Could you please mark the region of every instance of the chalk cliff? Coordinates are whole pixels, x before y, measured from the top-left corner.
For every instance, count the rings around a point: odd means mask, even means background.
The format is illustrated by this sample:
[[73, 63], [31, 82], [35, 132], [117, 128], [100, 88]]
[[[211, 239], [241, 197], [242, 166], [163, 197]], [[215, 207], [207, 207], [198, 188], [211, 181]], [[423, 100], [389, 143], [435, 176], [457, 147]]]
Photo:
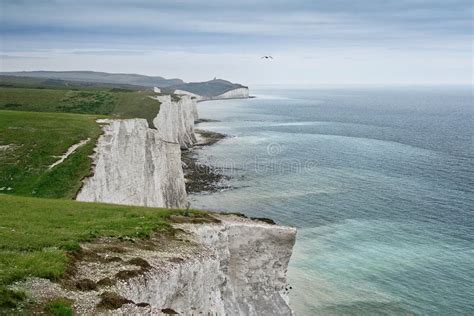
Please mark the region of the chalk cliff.
[[226, 92], [213, 98], [214, 99], [225, 99], [244, 98], [248, 98], [249, 96], [249, 89], [247, 88], [238, 88]]
[[[176, 224], [177, 235], [165, 241], [158, 236], [152, 237], [142, 246], [131, 243], [118, 243], [112, 239], [104, 239], [82, 245], [84, 253], [89, 254], [89, 259], [76, 262], [74, 269], [76, 273], [69, 282], [73, 284], [83, 279], [99, 285], [96, 289], [86, 292], [76, 289], [66, 289], [47, 280], [30, 279], [24, 286], [35, 300], [43, 301], [52, 296], [61, 296], [72, 300], [77, 315], [160, 315], [168, 313], [178, 313], [182, 315], [293, 315], [288, 303], [288, 287], [286, 273], [293, 246], [295, 242], [296, 230], [292, 228], [273, 225], [232, 215], [213, 215], [219, 221], [200, 224]], [[100, 301], [106, 291], [120, 297], [120, 304], [107, 311], [100, 307]]]
[[176, 90], [175, 89], [173, 93], [180, 96], [188, 96], [195, 99], [195, 100], [200, 101], [207, 99], [203, 96], [187, 91], [179, 89]]
[[148, 274], [117, 285], [119, 294], [135, 302], [149, 303], [152, 309], [170, 308], [181, 314], [244, 315], [292, 315], [288, 305], [286, 272], [295, 240], [296, 229], [272, 225], [234, 216], [217, 216], [221, 223], [203, 224], [181, 224], [177, 226], [189, 233], [187, 237], [193, 242], [194, 254], [189, 255], [189, 249], [180, 254], [176, 252], [172, 255], [185, 259], [179, 262], [172, 262], [154, 253], [152, 268]]
[[96, 152], [93, 159], [95, 165], [92, 176], [84, 180], [83, 186], [75, 199], [81, 201], [89, 201], [155, 207], [184, 207], [187, 201], [182, 169], [180, 147], [178, 143], [163, 141], [162, 136], [157, 130], [150, 129], [146, 120], [142, 119], [129, 119], [127, 120], [116, 120], [102, 121], [104, 134], [99, 138], [96, 148]]
[[83, 186], [75, 199], [81, 201], [90, 201], [154, 207], [173, 207], [180, 208], [185, 207], [187, 201], [181, 159], [181, 153], [180, 148], [188, 148], [196, 142], [194, 131], [194, 123], [198, 117], [195, 100], [188, 96], [182, 96], [177, 100], [172, 100], [170, 95], [154, 97], [161, 102], [159, 113], [153, 121], [155, 129], [150, 129], [145, 119], [109, 120], [103, 127], [104, 133], [99, 139], [94, 157], [95, 168], [91, 177], [85, 179]]
[[185, 90], [181, 90], [179, 89], [174, 91], [174, 94], [182, 96], [188, 96], [192, 98], [197, 101], [213, 100], [228, 99], [249, 98], [249, 89], [246, 87], [240, 87], [242, 88], [238, 88], [230, 90], [218, 95], [213, 96], [209, 96], [199, 95]]
[[[168, 240], [148, 240], [145, 248], [132, 242], [128, 246], [116, 240], [108, 240], [82, 245], [86, 252], [96, 253], [101, 263], [82, 261], [76, 262], [74, 280], [79, 281], [85, 279], [101, 284], [100, 280], [113, 280], [109, 285], [101, 286], [91, 292], [65, 290], [59, 285], [45, 280], [33, 281], [25, 287], [30, 289], [33, 297], [47, 293], [72, 299], [77, 314], [146, 315], [160, 315], [164, 313], [175, 312], [185, 315], [293, 315], [288, 303], [287, 267], [295, 240], [296, 229], [274, 225], [233, 215], [213, 215], [215, 221], [198, 224], [185, 223], [175, 224], [178, 234]], [[95, 168], [92, 176], [84, 180], [84, 184], [76, 199], [83, 201], [96, 201], [120, 204], [184, 208], [187, 202], [181, 159], [181, 148], [187, 148], [195, 144], [194, 122], [197, 118], [196, 100], [184, 94], [178, 100], [168, 96], [154, 97], [161, 102], [160, 110], [153, 122], [156, 129], [150, 129], [145, 119], [113, 120], [102, 120], [104, 134], [99, 138], [94, 159]], [[112, 311], [106, 312], [98, 307], [105, 291], [119, 295], [124, 303]], [[245, 95], [245, 90], [224, 92], [224, 98], [230, 98]], [[118, 243], [125, 249], [122, 253], [108, 253], [111, 244]]]
[[197, 141], [194, 133], [194, 123], [198, 118], [198, 114], [196, 106], [196, 100], [193, 100], [190, 96], [184, 95], [180, 96], [179, 99], [174, 101], [170, 95], [154, 97], [161, 102], [159, 113], [153, 121], [153, 123], [157, 130], [160, 138], [165, 141], [170, 142], [179, 143], [182, 148], [189, 148]]

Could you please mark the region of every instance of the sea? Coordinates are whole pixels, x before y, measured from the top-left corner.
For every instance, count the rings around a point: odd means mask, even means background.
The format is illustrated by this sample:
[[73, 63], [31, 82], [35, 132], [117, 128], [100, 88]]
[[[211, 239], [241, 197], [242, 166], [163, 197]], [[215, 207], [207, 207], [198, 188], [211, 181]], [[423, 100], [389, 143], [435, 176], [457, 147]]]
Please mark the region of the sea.
[[297, 239], [289, 267], [290, 304], [297, 315], [474, 315], [474, 151], [473, 86], [315, 86], [309, 87], [287, 86], [251, 86], [251, 99], [203, 102], [198, 104], [200, 116], [214, 121], [199, 124], [199, 128], [223, 133], [229, 136], [216, 144], [199, 150], [199, 160], [220, 170], [230, 178], [219, 192], [191, 195], [191, 207], [220, 211], [236, 211], [251, 216], [272, 218], [279, 224], [297, 227]]

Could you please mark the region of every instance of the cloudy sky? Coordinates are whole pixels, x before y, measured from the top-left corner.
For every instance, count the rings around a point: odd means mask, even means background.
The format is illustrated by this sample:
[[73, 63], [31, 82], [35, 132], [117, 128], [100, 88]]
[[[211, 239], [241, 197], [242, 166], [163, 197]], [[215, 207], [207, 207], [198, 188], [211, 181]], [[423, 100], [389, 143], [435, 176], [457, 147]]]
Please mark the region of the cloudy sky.
[[[0, 66], [2, 71], [33, 70], [92, 70], [114, 72], [129, 72], [182, 78], [187, 81], [206, 80], [216, 76], [247, 84], [263, 83], [322, 84], [409, 84], [472, 83], [473, 25], [473, 7], [470, 0], [241, 0], [237, 1], [211, 0], [202, 1], [170, 0], [0, 0], [1, 34]], [[273, 55], [274, 60], [261, 60], [261, 55]]]

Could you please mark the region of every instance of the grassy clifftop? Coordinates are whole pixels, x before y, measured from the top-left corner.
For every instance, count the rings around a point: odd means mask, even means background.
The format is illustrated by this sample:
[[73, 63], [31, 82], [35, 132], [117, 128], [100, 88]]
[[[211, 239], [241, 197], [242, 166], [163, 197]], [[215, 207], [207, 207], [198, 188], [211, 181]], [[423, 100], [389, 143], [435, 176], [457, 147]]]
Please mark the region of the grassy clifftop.
[[242, 85], [233, 83], [228, 81], [220, 79], [215, 79], [205, 82], [197, 82], [185, 83], [171, 86], [164, 88], [164, 91], [171, 93], [176, 89], [180, 90], [184, 90], [195, 94], [209, 98], [216, 97], [224, 93], [235, 89], [242, 88], [248, 88]]
[[[0, 193], [5, 193], [30, 196], [64, 198], [73, 198], [81, 186], [81, 179], [90, 173], [91, 160], [88, 156], [92, 154], [97, 139], [101, 132], [100, 126], [95, 121], [99, 116], [59, 113], [40, 113], [28, 112], [0, 111]], [[63, 162], [52, 169], [48, 168], [62, 156], [69, 147], [87, 139], [91, 141], [80, 147]]]
[[11, 87], [0, 87], [0, 109], [6, 110], [48, 112], [57, 112], [110, 115], [121, 118], [145, 118], [152, 127], [152, 121], [159, 111], [160, 102], [149, 97], [155, 94], [151, 90], [137, 91], [94, 90], [80, 89], [69, 90], [65, 89], [54, 89]]
[[[169, 217], [173, 214], [178, 214], [182, 211], [166, 209], [126, 206], [95, 203], [89, 203], [56, 199], [44, 199], [4, 195], [0, 194], [0, 314], [16, 306], [23, 297], [22, 293], [16, 293], [8, 289], [8, 285], [15, 281], [28, 277], [39, 277], [54, 280], [59, 278], [65, 273], [70, 259], [70, 251], [79, 250], [79, 243], [89, 241], [101, 236], [118, 237], [148, 238], [153, 232], [158, 231], [169, 234], [173, 231], [169, 223]], [[190, 216], [200, 216], [198, 212], [191, 212]]]
[[[65, 86], [51, 88], [18, 86], [12, 83], [10, 87], [0, 86], [0, 314], [27, 314], [29, 309], [15, 310], [18, 306], [25, 305], [25, 295], [14, 291], [9, 287], [13, 282], [29, 277], [39, 277], [57, 280], [63, 276], [71, 262], [73, 250], [77, 253], [80, 243], [89, 241], [99, 237], [109, 237], [146, 238], [154, 232], [173, 233], [170, 223], [172, 213], [180, 215], [183, 211], [166, 209], [112, 205], [96, 203], [83, 203], [72, 200], [80, 188], [82, 179], [90, 174], [92, 161], [90, 157], [101, 133], [101, 126], [95, 121], [99, 118], [146, 118], [150, 123], [159, 111], [159, 102], [150, 98], [152, 90], [127, 90], [112, 88], [69, 88]], [[73, 146], [82, 143], [79, 147], [60, 163], [51, 167]], [[186, 220], [191, 220], [199, 211], [186, 212]]]
[[163, 87], [183, 83], [183, 81], [179, 79], [168, 79], [158, 76], [149, 76], [136, 74], [114, 73], [110, 73], [90, 71], [25, 71], [21, 72], [2, 72], [0, 75], [5, 76], [14, 76], [62, 80], [79, 81], [101, 83], [128, 84], [152, 87], [156, 86]]

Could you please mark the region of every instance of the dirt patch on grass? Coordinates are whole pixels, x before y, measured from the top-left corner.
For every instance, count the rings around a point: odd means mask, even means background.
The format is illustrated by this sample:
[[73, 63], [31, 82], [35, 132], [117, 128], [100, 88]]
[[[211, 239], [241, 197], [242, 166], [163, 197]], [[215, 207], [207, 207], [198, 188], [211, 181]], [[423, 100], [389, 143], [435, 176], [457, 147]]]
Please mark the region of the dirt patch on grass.
[[184, 261], [184, 259], [178, 257], [175, 257], [168, 259], [170, 262], [176, 263], [180, 263]]
[[130, 259], [127, 263], [141, 267], [143, 269], [150, 269], [151, 267], [149, 263], [145, 260], [142, 258], [138, 258], [137, 256], [136, 258]]
[[113, 292], [105, 292], [101, 294], [101, 300], [97, 305], [98, 308], [111, 310], [120, 308], [121, 306], [125, 304], [134, 303], [134, 302], [119, 295]]
[[169, 221], [173, 223], [193, 223], [197, 224], [204, 223], [218, 223], [222, 222], [220, 220], [215, 218], [208, 214], [202, 213], [204, 214], [200, 214], [196, 215], [195, 214], [186, 216], [184, 215], [173, 215], [169, 216]]
[[126, 262], [127, 264], [134, 265], [140, 267], [140, 269], [136, 270], [122, 270], [118, 272], [115, 274], [115, 278], [122, 280], [127, 280], [138, 276], [143, 274], [151, 269], [151, 265], [145, 260], [142, 258], [137, 257], [132, 259], [131, 259]]
[[96, 282], [95, 282], [90, 279], [83, 279], [76, 281], [76, 283], [75, 284], [77, 289], [81, 291], [93, 291], [97, 290], [97, 286]]
[[116, 284], [116, 280], [112, 279], [108, 277], [106, 277], [101, 279], [97, 282], [98, 287], [99, 286], [111, 286]]
[[161, 312], [168, 315], [178, 315], [178, 313], [174, 310], [170, 308], [164, 308], [166, 309], [161, 309]]

